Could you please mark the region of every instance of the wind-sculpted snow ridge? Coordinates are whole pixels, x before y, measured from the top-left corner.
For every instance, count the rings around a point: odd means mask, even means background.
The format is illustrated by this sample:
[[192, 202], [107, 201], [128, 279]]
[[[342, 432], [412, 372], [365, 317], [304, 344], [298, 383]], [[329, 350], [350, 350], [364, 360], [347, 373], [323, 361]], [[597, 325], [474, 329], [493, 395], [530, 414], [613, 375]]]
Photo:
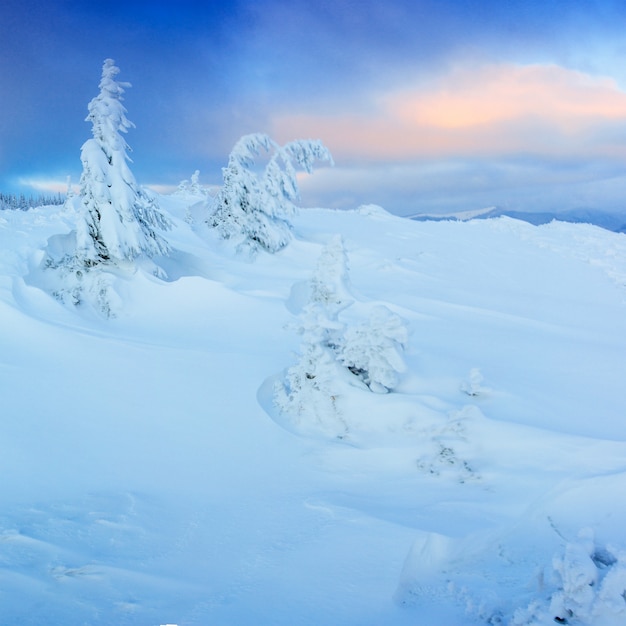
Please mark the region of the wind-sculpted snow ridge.
[[[625, 620], [626, 404], [623, 388], [626, 341], [623, 236], [584, 225], [531, 226], [509, 219], [462, 222], [413, 222], [368, 205], [355, 211], [303, 210], [293, 217], [292, 242], [274, 254], [259, 253], [253, 262], [236, 254], [212, 231], [190, 223], [199, 194], [183, 193], [157, 199], [173, 228], [166, 233], [171, 254], [111, 275], [117, 317], [99, 317], [87, 304], [65, 307], [40, 282], [43, 251], [61, 250], [78, 219], [71, 206], [3, 212], [0, 218], [0, 470], [0, 604], [6, 624], [151, 624], [400, 625], [616, 626]], [[324, 420], [304, 411], [297, 418], [275, 405], [275, 388], [303, 357], [329, 359], [336, 413]]]

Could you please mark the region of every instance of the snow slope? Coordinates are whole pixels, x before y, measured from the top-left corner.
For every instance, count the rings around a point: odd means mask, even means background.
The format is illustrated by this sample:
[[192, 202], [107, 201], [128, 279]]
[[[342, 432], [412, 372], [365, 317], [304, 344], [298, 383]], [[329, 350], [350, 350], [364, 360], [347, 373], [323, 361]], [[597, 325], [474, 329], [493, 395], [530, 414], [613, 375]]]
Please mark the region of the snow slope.
[[[169, 196], [160, 201], [176, 226], [168, 235], [174, 255], [156, 261], [169, 276], [164, 281], [141, 269], [110, 277], [118, 298], [116, 318], [106, 319], [87, 307], [67, 308], [43, 291], [39, 264], [49, 239], [74, 229], [75, 213], [59, 207], [0, 212], [0, 474], [0, 624], [224, 625], [229, 624], [455, 625], [476, 624], [548, 625], [558, 618], [572, 624], [610, 626], [626, 623], [626, 398], [623, 392], [626, 360], [626, 236], [588, 225], [556, 223], [535, 226], [508, 218], [465, 222], [413, 222], [369, 206], [350, 212], [305, 209], [294, 220], [295, 241], [276, 255], [259, 254], [255, 261], [238, 257], [211, 233], [188, 225], [191, 197]], [[302, 304], [299, 287], [309, 280], [321, 250], [338, 233], [346, 244], [355, 314], [382, 303], [409, 323], [408, 368], [394, 393], [374, 394], [357, 386], [341, 388], [341, 434], [327, 425], [303, 424], [275, 410], [272, 387], [294, 361], [300, 339], [291, 327]]]

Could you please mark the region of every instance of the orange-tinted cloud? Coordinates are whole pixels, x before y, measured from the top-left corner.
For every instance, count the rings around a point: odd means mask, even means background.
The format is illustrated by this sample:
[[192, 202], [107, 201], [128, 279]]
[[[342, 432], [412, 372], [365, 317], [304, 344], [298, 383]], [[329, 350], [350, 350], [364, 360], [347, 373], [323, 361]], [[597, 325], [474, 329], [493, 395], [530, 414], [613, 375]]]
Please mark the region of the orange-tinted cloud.
[[323, 140], [339, 158], [385, 159], [525, 153], [546, 155], [571, 154], [626, 154], [626, 148], [614, 139], [613, 127], [626, 124], [626, 95], [611, 78], [592, 76], [553, 65], [499, 65], [458, 69], [436, 81], [420, 88], [397, 91], [376, 97], [375, 113], [332, 116], [291, 115], [274, 119], [273, 133], [280, 139], [315, 136]]
[[595, 78], [577, 71], [568, 70], [557, 66], [532, 65], [528, 66], [494, 65], [469, 74], [465, 72], [456, 72], [446, 79], [445, 83], [431, 92], [423, 93], [417, 91], [391, 96], [388, 108], [398, 117], [407, 121], [443, 128], [462, 128], [518, 119], [531, 115], [549, 119], [558, 125], [598, 118], [620, 119], [626, 118], [626, 93], [620, 92], [614, 80], [606, 78]]

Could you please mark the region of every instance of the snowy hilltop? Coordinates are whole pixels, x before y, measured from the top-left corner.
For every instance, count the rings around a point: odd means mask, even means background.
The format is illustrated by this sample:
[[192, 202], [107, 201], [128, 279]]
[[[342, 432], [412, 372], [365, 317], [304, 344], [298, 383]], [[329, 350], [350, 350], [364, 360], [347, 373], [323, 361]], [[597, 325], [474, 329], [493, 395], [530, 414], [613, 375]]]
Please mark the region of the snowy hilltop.
[[580, 223], [593, 224], [614, 232], [626, 233], [626, 212], [607, 212], [594, 209], [574, 209], [555, 212], [545, 211], [541, 212], [519, 211], [492, 207], [484, 209], [460, 212], [442, 215], [416, 214], [409, 218], [419, 221], [457, 220], [462, 221], [473, 219], [490, 219], [504, 216], [522, 220], [537, 225], [547, 224], [555, 220], [570, 223]]
[[554, 222], [540, 227], [506, 217], [489, 220], [422, 222], [397, 217], [372, 204], [350, 211], [297, 208], [297, 171], [333, 161], [321, 142], [300, 139], [280, 146], [264, 134], [244, 135], [227, 159], [219, 189], [203, 189], [197, 172], [169, 196], [146, 191], [132, 177], [121, 133], [129, 129], [113, 62], [105, 61], [99, 94], [88, 107], [94, 136], [83, 145], [81, 191], [63, 205], [0, 211], [0, 440], [3, 444], [0, 522], [0, 621], [7, 624], [258, 625], [397, 625], [622, 626], [626, 621], [626, 401], [623, 390], [626, 343], [626, 236], [589, 225]]

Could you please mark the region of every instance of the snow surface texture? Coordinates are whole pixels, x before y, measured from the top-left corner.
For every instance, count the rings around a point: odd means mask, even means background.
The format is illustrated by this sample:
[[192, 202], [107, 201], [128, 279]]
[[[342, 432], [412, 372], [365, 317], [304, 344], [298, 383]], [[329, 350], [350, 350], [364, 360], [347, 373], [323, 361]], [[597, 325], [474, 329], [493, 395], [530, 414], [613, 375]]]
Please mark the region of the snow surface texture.
[[[151, 260], [160, 272], [139, 265], [106, 275], [107, 287], [116, 297], [116, 316], [106, 319], [91, 306], [63, 304], [42, 289], [41, 256], [75, 229], [77, 216], [71, 206], [0, 212], [0, 469], [0, 623], [109, 625], [306, 624], [455, 626], [480, 624], [613, 626], [626, 623], [626, 397], [623, 392], [626, 348], [626, 236], [587, 225], [554, 223], [539, 227], [507, 218], [467, 222], [412, 222], [371, 206], [354, 211], [305, 210], [293, 217], [293, 241], [275, 255], [260, 253], [253, 262], [234, 254], [213, 229], [190, 225], [190, 193], [158, 198], [173, 227], [167, 236], [172, 255]], [[299, 422], [276, 406], [273, 393], [302, 353], [301, 318], [322, 253], [339, 235], [346, 262], [335, 275], [337, 309], [325, 317], [359, 328], [379, 306], [401, 319], [409, 332], [395, 386], [388, 394], [373, 393], [358, 376], [339, 381], [341, 433], [325, 424]]]

